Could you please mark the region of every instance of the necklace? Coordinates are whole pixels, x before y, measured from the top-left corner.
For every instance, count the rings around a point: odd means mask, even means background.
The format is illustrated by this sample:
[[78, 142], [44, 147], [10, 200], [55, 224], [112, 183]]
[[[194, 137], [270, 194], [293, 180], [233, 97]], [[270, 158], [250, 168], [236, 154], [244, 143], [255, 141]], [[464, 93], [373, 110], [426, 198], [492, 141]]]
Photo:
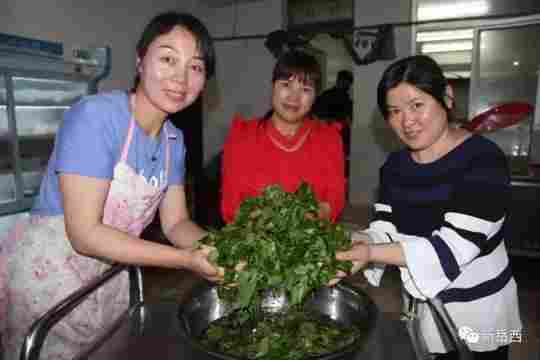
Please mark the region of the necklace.
[[290, 147], [285, 145], [272, 136], [269, 132], [267, 134], [273, 144], [280, 149], [286, 152], [294, 152], [298, 150], [305, 142], [311, 130], [312, 129], [308, 129], [300, 138], [294, 145], [290, 146]]

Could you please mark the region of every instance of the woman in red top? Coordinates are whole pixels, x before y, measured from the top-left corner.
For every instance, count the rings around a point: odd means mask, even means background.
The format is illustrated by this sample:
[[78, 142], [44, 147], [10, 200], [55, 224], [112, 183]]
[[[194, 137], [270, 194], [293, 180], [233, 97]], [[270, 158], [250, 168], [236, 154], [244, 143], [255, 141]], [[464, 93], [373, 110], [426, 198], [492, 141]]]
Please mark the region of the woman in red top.
[[295, 50], [283, 54], [278, 60], [273, 71], [272, 110], [262, 118], [248, 121], [238, 116], [233, 119], [232, 126], [224, 147], [222, 175], [222, 196], [221, 209], [224, 220], [228, 223], [233, 221], [242, 201], [249, 197], [258, 196], [267, 185], [280, 184], [286, 192], [294, 192], [303, 180], [311, 185], [319, 202], [319, 216], [335, 221], [343, 209], [345, 196], [344, 155], [339, 124], [328, 124], [311, 118], [311, 109], [320, 86], [321, 72], [319, 64], [313, 56]]

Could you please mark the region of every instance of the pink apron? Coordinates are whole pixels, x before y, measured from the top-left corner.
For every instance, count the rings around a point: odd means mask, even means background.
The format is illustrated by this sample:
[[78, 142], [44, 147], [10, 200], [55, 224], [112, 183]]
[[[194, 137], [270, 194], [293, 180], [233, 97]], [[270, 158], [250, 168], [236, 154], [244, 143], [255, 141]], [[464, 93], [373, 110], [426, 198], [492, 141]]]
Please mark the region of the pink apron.
[[[0, 313], [0, 322], [3, 326], [2, 333], [6, 360], [18, 359], [22, 340], [32, 322], [68, 295], [82, 286], [111, 266], [108, 262], [80, 255], [72, 249], [66, 234], [63, 216], [42, 217], [33, 216], [17, 225], [9, 234], [2, 247], [3, 269], [3, 279], [0, 273], [0, 283], [7, 279], [7, 289], [4, 301], [7, 313]], [[121, 274], [105, 285], [79, 306], [64, 320], [52, 329], [42, 350], [41, 359], [52, 360], [71, 359], [93, 341], [128, 308], [129, 284], [127, 274]], [[104, 209], [103, 223], [138, 237], [146, 225], [151, 222], [166, 190], [166, 182], [159, 188], [153, 186], [127, 164], [127, 155], [133, 136], [135, 121], [132, 117], [129, 126], [128, 134], [123, 146], [120, 159], [116, 165]], [[168, 179], [170, 153], [166, 124], [164, 127], [166, 143], [165, 172], [165, 179]]]

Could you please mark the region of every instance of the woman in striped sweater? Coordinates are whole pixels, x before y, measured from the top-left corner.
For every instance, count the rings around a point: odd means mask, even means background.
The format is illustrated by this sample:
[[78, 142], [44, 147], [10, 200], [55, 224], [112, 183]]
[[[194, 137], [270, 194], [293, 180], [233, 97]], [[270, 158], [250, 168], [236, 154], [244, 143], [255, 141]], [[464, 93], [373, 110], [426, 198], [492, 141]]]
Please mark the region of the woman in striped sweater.
[[[378, 285], [384, 264], [400, 266], [403, 284], [409, 296], [422, 300], [439, 297], [470, 348], [474, 352], [475, 358], [508, 359], [508, 347], [513, 335], [521, 332], [516, 283], [512, 275], [504, 242], [504, 230], [510, 196], [509, 173], [505, 156], [495, 144], [481, 136], [472, 134], [452, 123], [453, 92], [437, 63], [427, 56], [412, 56], [393, 63], [384, 73], [378, 87], [378, 106], [389, 125], [406, 147], [390, 155], [380, 171], [379, 197], [375, 205], [375, 215], [368, 229], [355, 235], [357, 242], [352, 250], [337, 255], [338, 259], [356, 261], [356, 268], [366, 266], [364, 273], [371, 283]], [[428, 350], [439, 359], [450, 359], [457, 356], [445, 343], [427, 307], [420, 305], [421, 332]]]

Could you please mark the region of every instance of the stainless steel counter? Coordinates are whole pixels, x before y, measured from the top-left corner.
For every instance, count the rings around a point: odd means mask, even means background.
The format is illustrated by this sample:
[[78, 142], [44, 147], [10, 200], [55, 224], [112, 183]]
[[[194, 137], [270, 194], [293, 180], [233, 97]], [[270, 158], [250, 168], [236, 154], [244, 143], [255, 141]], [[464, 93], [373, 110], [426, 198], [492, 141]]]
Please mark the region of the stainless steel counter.
[[[149, 359], [158, 360], [175, 359], [173, 360], [185, 359], [212, 360], [212, 358], [192, 348], [180, 329], [177, 316], [178, 305], [174, 303], [164, 303], [142, 304], [132, 309], [131, 314], [123, 320], [112, 336], [107, 337], [106, 341], [87, 359], [92, 360], [127, 359], [134, 360]], [[398, 320], [392, 319], [380, 311], [376, 327], [354, 358], [364, 360], [415, 359], [414, 351], [404, 324]]]

